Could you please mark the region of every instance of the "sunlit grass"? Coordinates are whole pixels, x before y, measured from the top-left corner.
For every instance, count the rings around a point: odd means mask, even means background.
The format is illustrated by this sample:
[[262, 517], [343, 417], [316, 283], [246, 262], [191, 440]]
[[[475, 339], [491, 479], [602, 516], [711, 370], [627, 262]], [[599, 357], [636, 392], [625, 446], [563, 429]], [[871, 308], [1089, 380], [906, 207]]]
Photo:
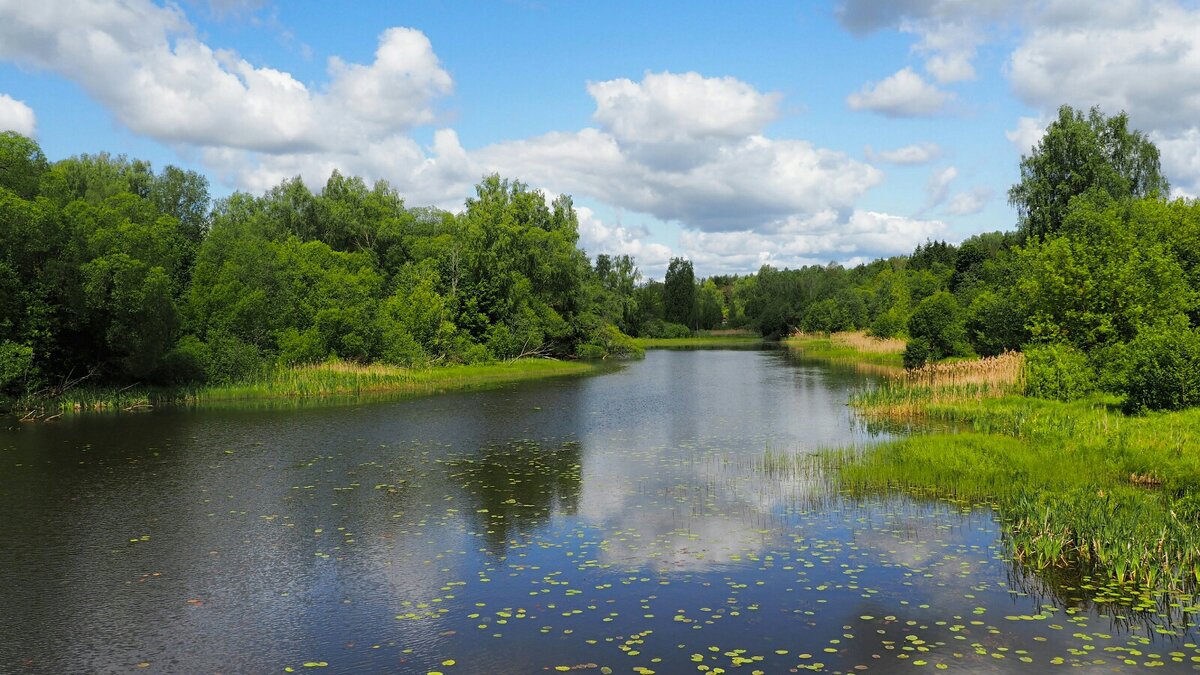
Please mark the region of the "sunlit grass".
[[885, 377], [881, 384], [854, 395], [851, 402], [875, 415], [903, 418], [925, 417], [930, 406], [945, 403], [960, 403], [1019, 394], [1024, 390], [1023, 355], [1018, 352], [1007, 352], [995, 357], [929, 364], [917, 369], [882, 373]]
[[1118, 412], [1116, 399], [1104, 396], [1068, 403], [1019, 397], [1019, 361], [1013, 360], [972, 370], [948, 370], [941, 381], [900, 380], [857, 396], [853, 402], [867, 415], [918, 418], [954, 432], [912, 436], [864, 451], [830, 451], [822, 455], [823, 468], [835, 472], [841, 487], [852, 492], [917, 489], [961, 500], [992, 503], [1003, 517], [1015, 557], [1034, 569], [1075, 568], [1113, 582], [1160, 589], [1194, 588], [1200, 577], [1200, 409], [1130, 418]]
[[153, 387], [137, 386], [118, 389], [76, 388], [52, 398], [19, 402], [14, 408], [20, 417], [28, 420], [53, 418], [63, 414], [93, 411], [133, 411], [168, 404], [202, 404], [214, 402], [310, 398], [390, 393], [428, 393], [471, 388], [524, 380], [593, 372], [598, 366], [590, 362], [541, 359], [524, 359], [513, 361], [465, 365], [453, 365], [424, 368], [405, 368], [380, 364], [359, 364], [337, 361], [308, 365], [276, 368], [253, 380], [226, 385], [198, 387]]
[[[830, 361], [860, 364], [874, 364], [898, 371], [902, 370], [903, 364], [902, 355], [906, 345], [903, 340], [874, 338], [862, 332], [844, 332], [827, 335], [799, 333], [785, 339], [784, 344], [791, 348], [799, 350], [806, 356]], [[890, 369], [878, 374], [895, 374]]]

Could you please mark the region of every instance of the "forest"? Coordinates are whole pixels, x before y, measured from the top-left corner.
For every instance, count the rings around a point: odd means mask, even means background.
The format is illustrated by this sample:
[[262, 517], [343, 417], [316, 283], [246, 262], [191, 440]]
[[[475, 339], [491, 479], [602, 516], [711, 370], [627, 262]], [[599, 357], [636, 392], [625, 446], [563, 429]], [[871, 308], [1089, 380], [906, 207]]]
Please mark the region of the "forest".
[[459, 214], [408, 205], [391, 185], [333, 173], [318, 192], [294, 177], [258, 196], [239, 192], [213, 201], [203, 175], [169, 166], [156, 173], [147, 162], [102, 153], [49, 162], [35, 141], [11, 132], [0, 134], [0, 395], [10, 399], [63, 389], [77, 382], [118, 386], [133, 384], [229, 383], [251, 379], [270, 369], [333, 360], [406, 366], [485, 362], [525, 357], [602, 358], [638, 355], [634, 337], [684, 337], [698, 330], [745, 328], [775, 338], [793, 333], [865, 330], [877, 337], [906, 337], [905, 366], [912, 368], [933, 361], [1025, 351], [1031, 394], [1068, 401], [1099, 390], [1120, 394], [1128, 411], [1183, 408], [1200, 404], [1200, 203], [1169, 198], [1156, 147], [1124, 116], [1064, 107], [1022, 166], [1008, 197], [1020, 215], [1015, 229], [975, 235], [957, 245], [930, 240], [909, 254], [847, 268], [837, 264], [778, 270], [765, 265], [754, 274], [697, 278], [690, 260], [673, 258], [663, 280], [644, 280], [630, 256], [588, 255], [578, 247], [578, 222], [569, 196], [549, 200], [542, 192], [494, 175], [483, 178]]

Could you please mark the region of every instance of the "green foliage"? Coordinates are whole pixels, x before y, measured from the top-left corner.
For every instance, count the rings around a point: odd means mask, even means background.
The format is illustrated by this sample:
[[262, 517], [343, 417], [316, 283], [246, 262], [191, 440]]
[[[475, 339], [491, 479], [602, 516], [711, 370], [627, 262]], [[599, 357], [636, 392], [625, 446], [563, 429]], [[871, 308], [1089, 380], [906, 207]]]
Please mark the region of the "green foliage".
[[1025, 394], [1032, 397], [1063, 401], [1079, 399], [1093, 392], [1096, 387], [1096, 375], [1085, 353], [1076, 348], [1066, 344], [1044, 344], [1025, 349], [1024, 373], [1025, 383]]
[[1122, 392], [1125, 396], [1124, 407], [1127, 412], [1139, 412], [1149, 410], [1173, 410], [1200, 405], [1200, 334], [1182, 321], [1172, 321], [1146, 328], [1129, 345], [1126, 354]]
[[0, 341], [0, 395], [16, 387], [32, 374], [33, 366], [33, 351], [31, 347], [9, 341]]
[[31, 200], [37, 196], [41, 180], [48, 167], [47, 160], [36, 142], [13, 131], [2, 131], [0, 135], [0, 187], [11, 191], [22, 199]]
[[1023, 309], [1005, 290], [988, 288], [976, 295], [966, 311], [965, 324], [968, 340], [973, 350], [981, 356], [994, 356], [1010, 350], [1018, 350], [1029, 338], [1022, 313]]
[[696, 327], [701, 330], [709, 330], [720, 327], [724, 320], [724, 297], [712, 279], [703, 281], [698, 290], [696, 297]]
[[696, 295], [695, 278], [692, 263], [688, 260], [681, 258], [673, 258], [670, 262], [664, 278], [663, 299], [663, 319], [669, 322], [690, 326], [694, 324], [696, 313]]
[[911, 370], [922, 366], [937, 358], [936, 353], [931, 343], [927, 338], [921, 337], [912, 338], [908, 341], [902, 357], [904, 368]]
[[606, 324], [598, 329], [586, 342], [581, 343], [577, 349], [577, 357], [588, 359], [631, 358], [641, 358], [644, 354], [644, 350], [636, 343], [635, 339], [623, 334], [614, 325]]
[[907, 318], [902, 316], [896, 308], [891, 308], [879, 314], [874, 321], [870, 324], [869, 333], [873, 336], [879, 338], [891, 338], [896, 337], [902, 333], [905, 329], [907, 324]]
[[908, 321], [908, 332], [911, 339], [905, 354], [905, 366], [911, 368], [929, 361], [954, 356], [966, 355], [970, 353], [964, 321], [957, 301], [950, 292], [940, 291], [921, 301], [914, 310]]
[[1186, 273], [1156, 227], [1148, 204], [1134, 211], [1099, 194], [1076, 200], [1058, 235], [1031, 243], [1018, 254], [1022, 269], [1015, 288], [1024, 305], [1021, 311], [1035, 340], [1069, 342], [1086, 351], [1111, 343], [1131, 341], [1142, 327], [1193, 311], [1197, 305], [1196, 290], [1189, 285]]
[[679, 324], [667, 322], [660, 319], [654, 319], [647, 323], [643, 328], [639, 335], [643, 337], [662, 339], [685, 338], [691, 336], [693, 332], [686, 326]]
[[1059, 108], [1058, 118], [1048, 128], [1030, 155], [1021, 157], [1021, 180], [1009, 190], [1009, 202], [1019, 210], [1021, 231], [1031, 238], [1043, 238], [1058, 231], [1067, 215], [1071, 200], [1091, 190], [1098, 190], [1114, 199], [1167, 196], [1170, 185], [1161, 174], [1158, 150], [1141, 131], [1127, 129], [1128, 117], [1124, 112], [1108, 118], [1094, 106], [1087, 114], [1065, 105]]

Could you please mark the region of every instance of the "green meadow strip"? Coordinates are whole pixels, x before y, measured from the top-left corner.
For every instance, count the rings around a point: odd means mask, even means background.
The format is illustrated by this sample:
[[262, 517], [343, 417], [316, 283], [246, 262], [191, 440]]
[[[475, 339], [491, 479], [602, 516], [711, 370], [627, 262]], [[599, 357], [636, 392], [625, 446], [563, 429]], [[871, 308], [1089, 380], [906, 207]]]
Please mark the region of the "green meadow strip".
[[128, 387], [120, 389], [76, 388], [53, 398], [19, 401], [12, 407], [20, 419], [52, 419], [60, 415], [96, 411], [134, 411], [162, 405], [202, 405], [210, 403], [280, 399], [299, 399], [393, 393], [430, 393], [473, 388], [526, 380], [594, 372], [599, 366], [591, 362], [542, 359], [523, 359], [493, 363], [413, 368], [333, 362], [275, 369], [253, 380], [227, 385], [200, 387]]

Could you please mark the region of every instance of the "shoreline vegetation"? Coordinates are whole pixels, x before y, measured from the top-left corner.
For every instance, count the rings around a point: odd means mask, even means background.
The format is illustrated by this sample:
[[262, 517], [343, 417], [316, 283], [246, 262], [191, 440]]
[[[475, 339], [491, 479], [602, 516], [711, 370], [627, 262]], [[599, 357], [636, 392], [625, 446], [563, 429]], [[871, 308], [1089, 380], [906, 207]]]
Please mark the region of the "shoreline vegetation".
[[406, 368], [379, 364], [365, 365], [336, 360], [318, 364], [276, 368], [259, 377], [232, 384], [195, 387], [168, 387], [140, 386], [120, 388], [76, 387], [57, 396], [18, 401], [12, 408], [17, 418], [25, 422], [54, 420], [63, 415], [88, 412], [132, 412], [167, 405], [197, 406], [222, 403], [269, 401], [287, 399], [310, 399], [381, 394], [429, 394], [488, 387], [528, 380], [595, 373], [603, 366], [600, 362], [527, 358], [510, 361], [464, 365], [450, 365], [422, 368]]
[[758, 334], [751, 331], [734, 329], [728, 330], [696, 331], [694, 335], [687, 337], [662, 338], [640, 337], [633, 339], [634, 344], [643, 349], [674, 349], [715, 348], [759, 345], [765, 342], [764, 338]]
[[[897, 491], [994, 507], [1002, 522], [1014, 559], [1031, 569], [1058, 574], [1100, 599], [1140, 609], [1151, 609], [1155, 593], [1190, 594], [1200, 586], [1200, 454], [1200, 409], [1132, 415], [1123, 414], [1117, 397], [1098, 393], [1069, 403], [1024, 396], [1026, 366], [1020, 353], [1008, 353], [997, 357], [938, 363], [911, 371], [895, 370], [881, 385], [854, 396], [849, 403], [869, 418], [912, 423], [927, 430], [866, 449], [829, 449], [814, 457], [795, 456], [796, 465], [808, 462], [832, 474], [838, 487], [850, 495]], [[847, 363], [855, 359], [876, 373], [880, 355], [893, 352], [863, 335], [834, 335], [827, 337], [799, 336], [786, 343], [814, 357]]]

